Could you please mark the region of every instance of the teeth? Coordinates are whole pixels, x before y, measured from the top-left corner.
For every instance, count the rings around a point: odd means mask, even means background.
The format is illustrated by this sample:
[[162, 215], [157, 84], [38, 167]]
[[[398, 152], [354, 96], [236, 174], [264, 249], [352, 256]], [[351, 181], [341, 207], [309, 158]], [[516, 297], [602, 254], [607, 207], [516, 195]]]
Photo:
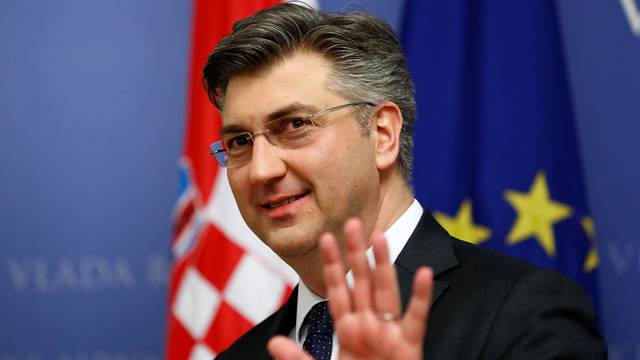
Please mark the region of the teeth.
[[286, 205], [300, 198], [302, 196], [295, 196], [293, 197], [292, 197], [280, 202], [272, 204], [268, 204], [267, 207], [271, 209], [282, 206]]

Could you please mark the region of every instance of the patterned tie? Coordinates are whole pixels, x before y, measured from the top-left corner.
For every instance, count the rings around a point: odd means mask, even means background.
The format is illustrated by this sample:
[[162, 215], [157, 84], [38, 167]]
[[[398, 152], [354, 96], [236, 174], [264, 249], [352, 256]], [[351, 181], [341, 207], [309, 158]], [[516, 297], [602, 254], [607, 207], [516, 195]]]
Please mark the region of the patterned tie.
[[315, 360], [330, 360], [332, 347], [333, 322], [328, 309], [328, 305], [327, 300], [314, 305], [305, 318], [305, 322], [308, 324], [308, 328], [306, 338], [303, 347]]

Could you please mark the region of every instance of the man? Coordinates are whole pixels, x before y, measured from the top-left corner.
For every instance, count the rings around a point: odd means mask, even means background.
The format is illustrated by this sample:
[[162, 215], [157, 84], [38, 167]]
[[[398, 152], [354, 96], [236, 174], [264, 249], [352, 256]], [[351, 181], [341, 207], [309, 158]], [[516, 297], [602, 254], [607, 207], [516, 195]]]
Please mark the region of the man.
[[[328, 358], [439, 359], [486, 359], [605, 358], [606, 349], [594, 326], [591, 306], [578, 286], [559, 275], [454, 239], [446, 233], [414, 198], [411, 187], [412, 133], [415, 111], [414, 90], [398, 40], [388, 25], [373, 16], [362, 14], [328, 14], [294, 4], [281, 4], [238, 22], [210, 56], [203, 72], [209, 97], [222, 113], [221, 141], [214, 143], [210, 149], [222, 166], [228, 167], [227, 177], [243, 218], [258, 237], [299, 274], [300, 282], [285, 305], [218, 356], [222, 359], [258, 359], [272, 356], [283, 359]], [[365, 252], [370, 246], [376, 260], [369, 260]]]

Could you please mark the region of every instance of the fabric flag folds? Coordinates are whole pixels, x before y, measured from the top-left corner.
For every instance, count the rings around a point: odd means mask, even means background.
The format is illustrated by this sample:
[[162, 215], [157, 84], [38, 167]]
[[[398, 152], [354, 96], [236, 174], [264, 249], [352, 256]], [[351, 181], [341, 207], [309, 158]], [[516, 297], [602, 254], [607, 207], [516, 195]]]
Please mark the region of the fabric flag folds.
[[173, 264], [169, 292], [166, 359], [209, 360], [230, 345], [234, 340], [271, 313], [288, 297], [297, 276], [254, 236], [243, 222], [230, 192], [225, 173], [208, 154], [209, 144], [217, 139], [221, 121], [219, 114], [208, 100], [202, 86], [202, 70], [207, 56], [223, 36], [231, 31], [233, 22], [263, 8], [273, 5], [279, 1], [259, 0], [232, 1], [220, 0], [194, 0], [194, 11], [186, 131], [184, 153], [179, 162], [181, 187], [174, 211], [174, 236], [171, 246]]
[[418, 198], [433, 211], [438, 221], [454, 236], [519, 257], [540, 266], [557, 270], [578, 281], [597, 304], [596, 273], [598, 259], [594, 241], [594, 229], [586, 199], [569, 85], [557, 12], [554, 0], [517, 2], [484, 0], [408, 1], [406, 5], [401, 36], [415, 82], [418, 106], [416, 131], [414, 184]]

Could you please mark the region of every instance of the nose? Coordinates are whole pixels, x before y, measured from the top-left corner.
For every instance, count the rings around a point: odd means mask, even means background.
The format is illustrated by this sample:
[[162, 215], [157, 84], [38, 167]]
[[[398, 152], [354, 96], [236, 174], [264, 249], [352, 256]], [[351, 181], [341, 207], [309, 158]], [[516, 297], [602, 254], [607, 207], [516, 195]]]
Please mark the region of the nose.
[[259, 184], [265, 184], [284, 176], [286, 172], [286, 165], [281, 157], [281, 150], [269, 142], [266, 136], [256, 136], [254, 140], [252, 152], [252, 158], [250, 164], [250, 180], [254, 185]]

